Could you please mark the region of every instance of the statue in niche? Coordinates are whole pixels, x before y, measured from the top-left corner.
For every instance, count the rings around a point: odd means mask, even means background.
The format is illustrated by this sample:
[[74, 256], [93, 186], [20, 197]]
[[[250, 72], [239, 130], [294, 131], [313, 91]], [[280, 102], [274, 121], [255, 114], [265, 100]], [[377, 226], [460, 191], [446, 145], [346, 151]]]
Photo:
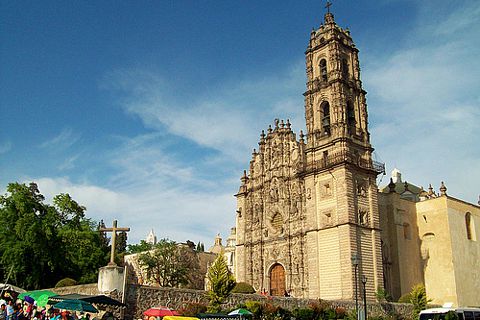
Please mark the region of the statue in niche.
[[367, 196], [367, 192], [365, 182], [359, 182], [361, 181], [357, 182], [357, 195], [362, 197], [366, 197]]
[[359, 224], [364, 225], [368, 225], [368, 212], [367, 210], [359, 209], [358, 214], [358, 220]]
[[282, 155], [282, 151], [281, 144], [275, 144], [274, 149], [273, 159], [273, 163], [274, 167], [277, 167], [281, 165], [282, 160], [283, 156]]
[[259, 157], [257, 157], [257, 159], [255, 161], [254, 168], [255, 176], [257, 176], [261, 175], [262, 171], [262, 169], [261, 162]]
[[295, 166], [299, 161], [299, 149], [295, 142], [294, 144], [293, 142], [293, 148], [291, 153], [291, 157], [293, 165]]
[[270, 198], [272, 202], [274, 202], [278, 201], [278, 190], [276, 186], [273, 186], [270, 190]]
[[286, 198], [286, 189], [285, 185], [280, 185], [279, 190], [279, 198], [283, 199]]
[[310, 200], [312, 196], [311, 193], [311, 189], [309, 188], [307, 188], [306, 193], [306, 198]]
[[278, 186], [278, 182], [277, 178], [273, 178], [275, 179], [272, 179], [270, 191], [270, 198], [272, 202], [274, 202], [278, 201], [279, 195]]

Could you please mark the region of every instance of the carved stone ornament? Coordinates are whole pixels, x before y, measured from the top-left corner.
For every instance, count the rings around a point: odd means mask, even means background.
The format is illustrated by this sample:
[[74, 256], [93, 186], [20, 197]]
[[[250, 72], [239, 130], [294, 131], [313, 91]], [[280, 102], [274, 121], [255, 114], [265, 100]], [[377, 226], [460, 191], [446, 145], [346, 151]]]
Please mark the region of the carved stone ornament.
[[360, 225], [367, 226], [369, 225], [369, 213], [368, 209], [360, 208], [358, 209], [357, 220]]

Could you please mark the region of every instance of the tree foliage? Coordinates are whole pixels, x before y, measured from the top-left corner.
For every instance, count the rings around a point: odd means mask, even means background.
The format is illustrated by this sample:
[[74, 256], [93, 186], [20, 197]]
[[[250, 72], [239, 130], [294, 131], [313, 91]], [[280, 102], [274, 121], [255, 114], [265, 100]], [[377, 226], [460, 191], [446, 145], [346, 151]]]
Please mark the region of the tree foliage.
[[219, 312], [221, 305], [230, 294], [236, 284], [235, 278], [229, 270], [227, 263], [223, 255], [219, 254], [218, 256], [209, 268], [207, 273], [207, 277], [209, 289], [207, 293], [210, 300], [208, 308], [208, 312]]
[[431, 300], [427, 298], [425, 286], [422, 284], [416, 284], [412, 289], [410, 293], [410, 301], [413, 305], [413, 313], [414, 319], [418, 318], [419, 312], [425, 309], [426, 309], [427, 305]]
[[0, 253], [0, 277], [12, 267], [11, 281], [22, 288], [31, 289], [53, 287], [60, 279], [68, 277], [73, 278], [83, 283], [95, 281], [99, 267], [106, 264], [104, 257], [108, 249], [100, 244], [100, 235], [94, 229], [95, 224], [85, 218], [85, 208], [77, 203], [67, 194], [61, 194], [53, 197], [53, 205], [44, 203], [45, 198], [40, 192], [38, 187], [34, 182], [28, 185], [17, 183], [10, 183], [7, 187], [7, 194], [0, 196]]
[[199, 266], [189, 247], [183, 246], [178, 244], [173, 241], [167, 239], [163, 239], [153, 246], [152, 250], [139, 254], [139, 263], [145, 270], [149, 279], [152, 279], [162, 287], [179, 287], [188, 285], [190, 282], [190, 273], [194, 274], [194, 273], [198, 272]]
[[153, 244], [149, 243], [144, 240], [141, 240], [139, 244], [129, 244], [127, 248], [127, 252], [128, 254], [143, 253], [145, 252], [153, 249]]

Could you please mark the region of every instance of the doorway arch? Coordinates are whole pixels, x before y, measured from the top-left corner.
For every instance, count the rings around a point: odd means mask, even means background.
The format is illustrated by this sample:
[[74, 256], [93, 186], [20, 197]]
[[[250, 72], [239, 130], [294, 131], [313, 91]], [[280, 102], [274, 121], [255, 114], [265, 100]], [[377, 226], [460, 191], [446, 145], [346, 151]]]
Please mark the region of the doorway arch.
[[285, 279], [285, 271], [284, 267], [280, 264], [276, 263], [278, 264], [273, 265], [270, 271], [270, 295], [275, 296], [283, 296], [286, 290]]

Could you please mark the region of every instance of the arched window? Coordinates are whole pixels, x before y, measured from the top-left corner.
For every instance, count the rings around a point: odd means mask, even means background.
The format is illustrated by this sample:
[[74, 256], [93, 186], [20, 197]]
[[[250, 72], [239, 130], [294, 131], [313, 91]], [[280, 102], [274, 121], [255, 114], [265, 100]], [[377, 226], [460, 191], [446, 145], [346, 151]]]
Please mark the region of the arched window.
[[322, 81], [328, 81], [327, 70], [327, 63], [325, 59], [322, 59], [320, 62], [320, 73]]
[[346, 116], [347, 120], [347, 126], [349, 134], [351, 134], [355, 133], [356, 120], [355, 117], [355, 111], [352, 103], [350, 102], [352, 101], [348, 101], [347, 104]]
[[322, 116], [322, 130], [324, 134], [329, 135], [330, 135], [330, 110], [329, 103], [325, 101], [321, 104]]
[[470, 240], [474, 240], [473, 237], [472, 228], [471, 213], [469, 212], [467, 212], [465, 216], [466, 231], [467, 235], [467, 239]]
[[348, 78], [349, 72], [348, 68], [349, 70], [348, 62], [346, 58], [343, 58], [342, 61], [342, 74], [344, 78]]

